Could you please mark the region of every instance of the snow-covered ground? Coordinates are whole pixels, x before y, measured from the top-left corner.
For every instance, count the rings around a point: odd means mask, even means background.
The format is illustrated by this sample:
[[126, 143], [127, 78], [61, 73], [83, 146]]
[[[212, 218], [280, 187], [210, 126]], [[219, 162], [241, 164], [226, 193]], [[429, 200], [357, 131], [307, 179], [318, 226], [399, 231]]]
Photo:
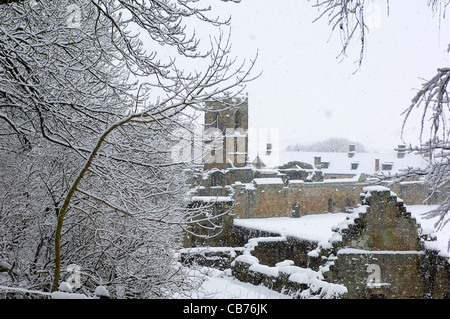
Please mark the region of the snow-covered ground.
[[[242, 282], [232, 277], [229, 269], [224, 271], [205, 267], [193, 270], [189, 270], [189, 275], [192, 276], [194, 282], [199, 282], [198, 287], [191, 292], [184, 298], [195, 299], [292, 299], [292, 297], [280, 293], [261, 285], [257, 286], [249, 283]], [[183, 296], [174, 296], [174, 298], [183, 298]]]
[[[330, 213], [328, 214], [309, 215], [298, 218], [271, 218], [249, 219], [236, 219], [234, 224], [279, 234], [284, 236], [288, 235], [318, 241], [324, 241], [331, 237], [332, 233], [332, 227], [345, 220], [347, 213]], [[247, 283], [240, 282], [232, 277], [229, 270], [221, 271], [209, 268], [202, 268], [197, 270], [192, 270], [192, 276], [205, 279], [197, 290], [192, 298], [222, 299], [271, 299], [290, 298], [289, 296], [273, 291], [263, 286], [257, 286]], [[424, 229], [434, 229], [434, 225], [437, 219], [428, 219], [424, 218], [423, 214], [435, 208], [437, 206], [415, 205], [410, 205], [406, 208]], [[435, 231], [437, 239], [436, 244], [443, 254], [450, 255], [448, 250], [450, 235], [450, 223], [443, 228]]]
[[325, 214], [320, 214], [308, 215], [297, 218], [282, 217], [274, 218], [237, 219], [234, 220], [234, 225], [264, 231], [280, 234], [282, 236], [290, 236], [313, 241], [326, 241], [332, 236], [332, 227], [338, 224], [346, 219], [347, 213], [327, 213]]

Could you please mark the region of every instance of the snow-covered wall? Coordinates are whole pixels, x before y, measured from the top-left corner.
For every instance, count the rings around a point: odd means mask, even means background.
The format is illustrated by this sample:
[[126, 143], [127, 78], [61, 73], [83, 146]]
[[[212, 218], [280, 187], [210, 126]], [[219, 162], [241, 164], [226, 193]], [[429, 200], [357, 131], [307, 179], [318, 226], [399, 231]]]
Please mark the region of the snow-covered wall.
[[262, 263], [259, 258], [255, 257], [252, 253], [256, 248], [262, 244], [284, 242], [285, 246], [288, 245], [285, 237], [263, 237], [259, 238], [253, 238], [246, 246], [242, 255], [238, 256], [231, 264], [232, 273], [234, 277], [241, 281], [251, 283], [255, 285], [263, 285], [271, 289], [291, 295], [297, 298], [323, 298], [327, 299], [334, 298], [339, 298], [346, 294], [347, 290], [345, 286], [324, 281], [320, 271], [316, 271], [306, 268], [295, 266], [293, 260], [286, 259], [279, 262], [272, 266], [267, 265]]
[[380, 186], [364, 187], [361, 197], [363, 205], [350, 214], [346, 220], [333, 228], [335, 234], [325, 243], [320, 243], [317, 249], [308, 254], [311, 261], [316, 260], [315, 266], [322, 271], [326, 280], [330, 282], [345, 285], [348, 289], [347, 297], [353, 299], [379, 297], [403, 299], [408, 298], [445, 298], [450, 292], [450, 275], [448, 258], [444, 258], [435, 251], [426, 249], [426, 243], [435, 239], [432, 233], [425, 232], [407, 210], [403, 202], [388, 188]]

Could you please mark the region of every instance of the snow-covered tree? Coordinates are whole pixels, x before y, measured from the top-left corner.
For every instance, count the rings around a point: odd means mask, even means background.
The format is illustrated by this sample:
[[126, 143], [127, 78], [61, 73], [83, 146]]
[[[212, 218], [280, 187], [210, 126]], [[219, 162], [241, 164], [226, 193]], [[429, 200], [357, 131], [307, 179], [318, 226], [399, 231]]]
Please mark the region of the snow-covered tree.
[[[171, 160], [171, 133], [178, 126], [186, 127], [193, 110], [202, 110], [205, 103], [226, 91], [240, 92], [248, 79], [253, 62], [235, 65], [236, 60], [229, 57], [230, 40], [222, 27], [230, 22], [213, 16], [209, 7], [203, 7], [195, 1], [159, 0], [138, 1], [132, 0], [27, 0], [0, 2], [0, 148], [1, 152], [0, 193], [0, 261], [8, 262], [13, 283], [35, 289], [55, 291], [68, 274], [65, 270], [70, 264], [80, 265], [83, 284], [79, 290], [89, 294], [99, 285], [106, 286], [113, 296], [132, 297], [165, 297], [174, 289], [181, 289], [182, 277], [173, 263], [173, 250], [182, 245], [181, 230], [189, 225], [195, 212], [187, 209], [183, 197], [185, 191], [182, 167]], [[209, 37], [206, 47], [195, 33], [199, 24], [207, 27]]]
[[[404, 109], [404, 125], [411, 120], [411, 115], [418, 110], [421, 114], [421, 120], [419, 124], [421, 129], [417, 145], [409, 145], [406, 151], [419, 153], [430, 158], [428, 167], [421, 169], [412, 168], [397, 176], [393, 181], [399, 181], [408, 177], [420, 176], [430, 183], [430, 198], [439, 193], [439, 197], [443, 198], [442, 203], [437, 209], [430, 212], [429, 217], [439, 217], [436, 227], [441, 227], [450, 221], [450, 194], [448, 190], [450, 186], [450, 128], [448, 123], [450, 104], [448, 85], [450, 78], [450, 67], [443, 66], [437, 70], [436, 75], [429, 80], [425, 81], [421, 89], [413, 96], [411, 104]], [[345, 56], [351, 42], [356, 39], [360, 44], [360, 53], [359, 64], [363, 63], [366, 40], [366, 33], [369, 28], [366, 17], [367, 13], [367, 8], [374, 1], [362, 0], [324, 0], [315, 2], [314, 6], [322, 11], [317, 19], [326, 18], [333, 30], [339, 32], [342, 40], [342, 55]], [[428, 0], [427, 4], [430, 8], [440, 19], [444, 18], [450, 1], [446, 0]], [[389, 0], [385, 3], [389, 10]]]

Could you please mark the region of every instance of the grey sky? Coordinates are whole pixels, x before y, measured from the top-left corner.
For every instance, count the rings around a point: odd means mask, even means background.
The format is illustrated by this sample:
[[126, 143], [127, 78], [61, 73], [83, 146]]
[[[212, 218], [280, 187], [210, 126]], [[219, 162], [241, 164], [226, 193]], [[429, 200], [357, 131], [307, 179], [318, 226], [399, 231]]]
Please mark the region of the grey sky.
[[[450, 65], [450, 55], [447, 51], [450, 40], [450, 24], [448, 19], [439, 20], [426, 5], [427, 0], [413, 0], [409, 1], [391, 0], [388, 17], [386, 1], [375, 1], [370, 14], [373, 27], [367, 35], [366, 53], [361, 69], [355, 73], [360, 47], [356, 41], [349, 51], [349, 56], [344, 60], [337, 59], [341, 46], [339, 33], [332, 34], [325, 18], [313, 23], [319, 12], [312, 7], [313, 1], [284, 0], [280, 1], [258, 0], [241, 0], [240, 4], [225, 3], [232, 17], [232, 33], [233, 53], [242, 57], [252, 58], [258, 49], [259, 56], [255, 71], [263, 71], [261, 77], [248, 85], [251, 128], [279, 128], [281, 147], [298, 142], [309, 143], [332, 137], [342, 137], [362, 143], [370, 150], [389, 151], [401, 143], [400, 134], [403, 117], [400, 113], [409, 105], [415, 89], [421, 88], [422, 78], [428, 79], [434, 75], [437, 68]], [[406, 141], [414, 144], [419, 122], [411, 120]]]

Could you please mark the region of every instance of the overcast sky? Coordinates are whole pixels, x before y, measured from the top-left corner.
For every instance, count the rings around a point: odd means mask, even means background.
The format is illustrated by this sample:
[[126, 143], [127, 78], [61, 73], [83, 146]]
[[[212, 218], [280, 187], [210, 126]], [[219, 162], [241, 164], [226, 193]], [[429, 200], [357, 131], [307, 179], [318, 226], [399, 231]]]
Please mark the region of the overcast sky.
[[[361, 67], [355, 74], [360, 45], [357, 41], [349, 51], [350, 55], [343, 61], [337, 58], [341, 48], [339, 33], [332, 33], [325, 19], [313, 22], [319, 13], [312, 5], [315, 1], [297, 0], [243, 0], [238, 4], [227, 2], [232, 18], [231, 24], [233, 49], [236, 56], [252, 58], [258, 50], [256, 70], [264, 72], [259, 78], [248, 85], [249, 103], [249, 127], [256, 128], [278, 129], [281, 147], [297, 143], [307, 144], [333, 137], [343, 137], [362, 144], [370, 151], [389, 151], [402, 142], [400, 136], [403, 119], [402, 112], [410, 103], [416, 89], [420, 88], [423, 78], [429, 79], [435, 74], [438, 67], [450, 66], [450, 55], [447, 51], [450, 40], [450, 24], [447, 18], [440, 21], [426, 5], [427, 0], [409, 0], [406, 5], [404, 0], [389, 0], [389, 16], [387, 16], [387, 0], [375, 1], [368, 14], [373, 27], [367, 35], [366, 53]], [[410, 123], [406, 142], [415, 143], [414, 135], [419, 127], [416, 121]]]

